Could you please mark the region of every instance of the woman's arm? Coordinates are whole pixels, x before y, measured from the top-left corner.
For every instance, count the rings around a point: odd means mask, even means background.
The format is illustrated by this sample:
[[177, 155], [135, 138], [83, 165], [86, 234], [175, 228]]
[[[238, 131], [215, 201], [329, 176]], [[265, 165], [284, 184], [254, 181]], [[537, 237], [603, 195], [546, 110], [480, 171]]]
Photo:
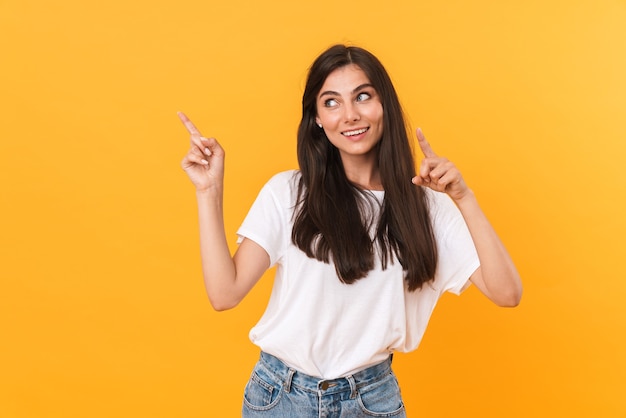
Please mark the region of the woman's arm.
[[245, 296], [260, 278], [269, 266], [269, 256], [261, 246], [245, 238], [232, 258], [228, 246], [224, 227], [223, 206], [224, 150], [214, 138], [204, 138], [190, 120], [183, 113], [179, 113], [179, 117], [191, 135], [191, 148], [181, 162], [183, 168], [196, 188], [198, 212], [202, 268], [205, 286], [209, 299], [214, 309], [223, 310], [235, 307]]
[[520, 277], [514, 264], [506, 249], [480, 207], [471, 189], [468, 194], [461, 200], [455, 201], [466, 222], [478, 254], [481, 265], [470, 277], [471, 282], [477, 286], [479, 290], [497, 305], [505, 307], [514, 307], [519, 304], [522, 294], [522, 285]]
[[517, 306], [521, 300], [522, 286], [520, 277], [510, 256], [480, 207], [474, 194], [467, 186], [456, 166], [446, 159], [436, 155], [426, 140], [419, 128], [417, 134], [420, 147], [425, 157], [420, 167], [419, 175], [413, 178], [413, 184], [428, 187], [436, 191], [447, 193], [458, 207], [467, 225], [473, 240], [481, 265], [470, 277], [471, 282], [475, 284], [483, 294], [496, 304], [500, 306]]

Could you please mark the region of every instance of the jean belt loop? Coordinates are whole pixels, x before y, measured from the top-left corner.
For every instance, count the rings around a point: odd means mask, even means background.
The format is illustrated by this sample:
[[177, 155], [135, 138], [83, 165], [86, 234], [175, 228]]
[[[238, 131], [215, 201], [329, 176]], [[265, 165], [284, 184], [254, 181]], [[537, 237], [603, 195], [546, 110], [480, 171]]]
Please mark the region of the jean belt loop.
[[355, 380], [353, 376], [351, 375], [350, 375], [346, 377], [346, 379], [350, 386], [351, 391], [350, 395], [350, 399], [355, 399], [357, 394], [357, 389]]
[[292, 380], [295, 373], [295, 370], [291, 368], [288, 369], [288, 374], [285, 383], [285, 389], [286, 393], [289, 393], [290, 392]]

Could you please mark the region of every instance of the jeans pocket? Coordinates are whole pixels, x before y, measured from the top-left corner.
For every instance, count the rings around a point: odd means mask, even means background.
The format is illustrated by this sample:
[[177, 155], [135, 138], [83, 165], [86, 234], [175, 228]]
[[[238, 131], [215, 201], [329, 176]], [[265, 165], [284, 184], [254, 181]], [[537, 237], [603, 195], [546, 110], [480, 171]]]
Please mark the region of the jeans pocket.
[[282, 395], [282, 386], [279, 382], [274, 382], [272, 378], [258, 368], [255, 368], [245, 388], [244, 395], [244, 405], [253, 410], [262, 411], [266, 411], [271, 409], [277, 405]]
[[398, 383], [395, 374], [391, 373], [382, 379], [372, 384], [359, 389], [357, 396], [357, 400], [360, 407], [366, 415], [377, 417], [381, 417], [404, 416], [404, 407]]

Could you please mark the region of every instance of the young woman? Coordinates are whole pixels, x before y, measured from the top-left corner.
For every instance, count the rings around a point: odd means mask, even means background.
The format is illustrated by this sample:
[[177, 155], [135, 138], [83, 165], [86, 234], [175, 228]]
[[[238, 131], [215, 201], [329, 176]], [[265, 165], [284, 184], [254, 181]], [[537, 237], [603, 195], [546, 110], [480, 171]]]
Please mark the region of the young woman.
[[273, 290], [265, 313], [250, 333], [251, 341], [261, 348], [261, 356], [244, 391], [243, 417], [311, 417], [406, 416], [397, 381], [390, 367], [393, 351], [412, 351], [418, 346], [434, 306], [443, 292], [461, 293], [471, 282], [498, 306], [516, 306], [520, 300], [523, 286], [512, 260], [454, 164], [435, 154], [419, 129], [416, 134], [424, 158], [416, 173], [410, 142], [396, 92], [385, 69], [376, 57], [361, 48], [336, 45], [323, 52], [311, 66], [302, 101], [303, 111], [298, 133], [298, 169], [277, 174], [264, 186], [238, 232], [240, 245], [232, 258], [228, 249], [223, 220], [224, 151], [214, 138], [204, 138], [185, 115], [178, 114], [191, 135], [191, 148], [181, 163], [197, 191], [204, 282], [212, 305], [217, 310], [235, 308], [269, 267], [277, 265]]

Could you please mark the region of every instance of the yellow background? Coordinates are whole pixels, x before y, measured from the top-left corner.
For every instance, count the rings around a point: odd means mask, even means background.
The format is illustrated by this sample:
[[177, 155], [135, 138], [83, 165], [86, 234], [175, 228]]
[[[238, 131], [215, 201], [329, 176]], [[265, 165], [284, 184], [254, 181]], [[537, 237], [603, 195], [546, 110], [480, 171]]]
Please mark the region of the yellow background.
[[246, 335], [263, 311], [272, 281], [269, 273], [236, 310], [213, 313], [204, 293], [199, 265], [194, 192], [179, 165], [189, 140], [175, 113], [183, 109], [207, 136], [216, 136], [227, 150], [226, 228], [234, 248], [236, 229], [263, 183], [275, 172], [295, 167], [295, 133], [306, 70], [316, 55], [333, 43], [348, 42], [366, 47], [381, 59], [393, 78], [413, 127], [421, 126], [434, 149], [457, 163], [511, 252], [525, 281], [523, 303], [515, 310], [498, 309], [472, 289], [459, 298], [447, 295], [439, 304], [420, 350], [394, 359], [410, 416], [541, 417], [626, 417], [626, 288], [624, 271], [626, 226], [626, 2], [621, 0], [555, 1], [313, 1], [167, 1], [1, 0], [0, 11], [0, 417], [236, 417], [239, 413], [243, 388], [258, 354]]

